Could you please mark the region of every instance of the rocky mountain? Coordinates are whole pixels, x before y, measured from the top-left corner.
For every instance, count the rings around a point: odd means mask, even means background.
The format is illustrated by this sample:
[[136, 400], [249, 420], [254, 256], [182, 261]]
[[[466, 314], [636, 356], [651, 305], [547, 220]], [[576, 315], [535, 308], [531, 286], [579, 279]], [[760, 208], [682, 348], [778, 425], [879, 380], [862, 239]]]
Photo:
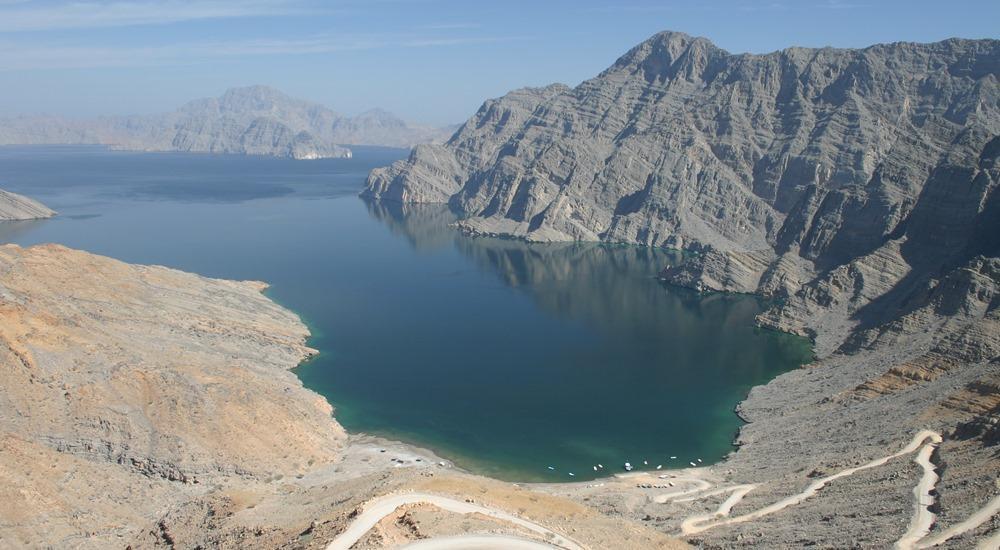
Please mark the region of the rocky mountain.
[[0, 189], [0, 221], [7, 221], [41, 219], [54, 216], [56, 212], [36, 201], [27, 197]]
[[[751, 423], [740, 433], [741, 450], [728, 463], [735, 483], [764, 483], [775, 500], [801, 480], [801, 469], [821, 472], [844, 460], [866, 460], [877, 455], [870, 442], [901, 439], [930, 426], [946, 435], [934, 458], [936, 469], [948, 464], [946, 483], [938, 486], [937, 525], [954, 525], [995, 495], [995, 446], [1000, 439], [1000, 104], [1000, 41], [952, 39], [932, 44], [894, 43], [853, 50], [791, 48], [764, 55], [728, 53], [705, 39], [665, 31], [636, 46], [599, 75], [574, 88], [558, 85], [517, 91], [485, 103], [446, 144], [417, 146], [406, 160], [371, 173], [364, 196], [411, 203], [447, 203], [465, 217], [456, 224], [466, 232], [543, 241], [601, 241], [668, 247], [690, 251], [685, 262], [663, 270], [664, 280], [703, 291], [755, 292], [778, 299], [758, 320], [763, 325], [812, 337], [819, 361], [755, 390], [739, 410]], [[708, 534], [695, 542], [725, 546], [751, 542], [766, 546], [798, 545], [796, 524], [823, 525], [835, 503], [811, 516], [793, 516], [763, 537], [754, 522]], [[881, 509], [882, 528], [866, 527], [872, 543], [905, 522]], [[874, 481], [881, 494], [900, 494], [899, 505], [908, 513], [907, 487]], [[853, 525], [810, 530], [810, 540], [829, 541]]]
[[[572, 89], [560, 85], [517, 91], [486, 103], [446, 144], [417, 146], [408, 159], [370, 174], [366, 196], [410, 202], [447, 202], [467, 216], [459, 225], [468, 231], [544, 241], [577, 240], [635, 243], [696, 251], [700, 257], [664, 274], [673, 281], [700, 288], [792, 296], [805, 287], [817, 299], [830, 298], [819, 286], [835, 277], [852, 289], [860, 262], [875, 263], [890, 276], [868, 284], [866, 296], [846, 295], [843, 300], [868, 303], [906, 278], [910, 286], [924, 274], [965, 266], [981, 255], [996, 256], [1000, 247], [1000, 200], [996, 193], [1000, 147], [1000, 40], [950, 40], [933, 44], [896, 43], [855, 50], [793, 48], [765, 55], [731, 55], [703, 39], [667, 31], [638, 45], [598, 76]], [[879, 324], [879, 310], [866, 311], [867, 324]]]
[[274, 156], [299, 159], [308, 159], [350, 156], [350, 150], [343, 145], [372, 145], [407, 147], [420, 143], [446, 139], [450, 129], [414, 127], [387, 112], [378, 110], [351, 117], [341, 115], [321, 105], [292, 98], [264, 85], [230, 89], [220, 97], [195, 100], [170, 113], [147, 116], [105, 117], [89, 120], [77, 120], [54, 117], [17, 117], [0, 121], [0, 144], [101, 144], [124, 150], [226, 153]]

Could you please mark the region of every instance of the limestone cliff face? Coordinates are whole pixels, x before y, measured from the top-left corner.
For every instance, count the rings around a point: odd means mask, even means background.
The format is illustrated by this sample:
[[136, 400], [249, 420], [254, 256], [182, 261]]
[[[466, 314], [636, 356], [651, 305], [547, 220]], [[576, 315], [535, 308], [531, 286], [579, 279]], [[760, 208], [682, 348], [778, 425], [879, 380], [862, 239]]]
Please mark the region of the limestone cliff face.
[[[537, 241], [594, 240], [680, 248], [700, 252], [697, 258], [664, 274], [673, 282], [701, 288], [785, 295], [819, 296], [826, 286], [858, 282], [853, 272], [886, 272], [866, 279], [860, 296], [829, 297], [826, 310], [838, 303], [848, 317], [901, 282], [916, 285], [922, 274], [957, 268], [977, 255], [997, 256], [997, 156], [1000, 149], [1000, 41], [955, 39], [933, 44], [895, 43], [854, 50], [792, 48], [765, 55], [731, 54], [702, 39], [666, 31], [636, 46], [600, 75], [572, 89], [561, 86], [519, 91], [486, 103], [444, 146], [418, 146], [409, 159], [371, 173], [365, 195], [408, 202], [448, 202], [468, 216], [459, 225], [470, 232], [514, 236]], [[810, 296], [801, 296], [801, 310], [809, 310]], [[869, 310], [873, 324], [881, 314]]]
[[221, 97], [195, 100], [170, 113], [147, 116], [105, 117], [92, 120], [74, 120], [55, 117], [19, 117], [0, 121], [0, 144], [101, 144], [120, 149], [148, 151], [174, 151], [262, 155], [301, 159], [349, 157], [351, 153], [345, 145], [375, 145], [401, 147], [446, 139], [452, 130], [411, 126], [386, 111], [373, 110], [354, 117], [343, 116], [321, 105], [292, 98], [265, 85], [229, 89]]
[[27, 197], [0, 189], [0, 221], [6, 221], [27, 220], [48, 218], [54, 216], [56, 212], [36, 201]]
[[676, 33], [660, 33], [633, 49], [600, 75], [573, 89], [559, 86], [515, 92], [485, 104], [445, 146], [418, 148], [411, 159], [371, 174], [368, 195], [416, 202], [449, 201], [470, 216], [466, 227], [541, 240], [600, 240], [726, 251], [769, 250], [773, 256], [791, 252], [827, 268], [857, 255], [859, 249], [873, 250], [909, 217], [924, 187], [945, 170], [972, 167], [1000, 127], [997, 102], [1000, 41], [951, 40], [934, 44], [890, 44], [855, 50], [794, 48], [766, 55], [732, 55], [705, 40]]

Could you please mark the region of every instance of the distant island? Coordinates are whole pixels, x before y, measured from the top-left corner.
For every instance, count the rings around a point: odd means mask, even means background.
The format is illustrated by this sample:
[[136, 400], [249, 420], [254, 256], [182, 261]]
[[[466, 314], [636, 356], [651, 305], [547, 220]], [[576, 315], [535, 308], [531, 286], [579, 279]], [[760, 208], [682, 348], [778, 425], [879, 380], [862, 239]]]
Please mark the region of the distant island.
[[0, 145], [77, 144], [98, 144], [121, 150], [144, 151], [168, 151], [259, 155], [298, 159], [343, 158], [352, 156], [348, 145], [368, 145], [407, 148], [422, 143], [442, 141], [448, 138], [454, 127], [437, 128], [412, 126], [387, 111], [374, 109], [353, 117], [341, 115], [322, 105], [292, 98], [275, 89], [263, 85], [228, 89], [221, 97], [194, 100], [172, 112], [154, 115], [116, 116], [87, 119], [76, 119], [53, 116], [19, 116], [0, 120]]

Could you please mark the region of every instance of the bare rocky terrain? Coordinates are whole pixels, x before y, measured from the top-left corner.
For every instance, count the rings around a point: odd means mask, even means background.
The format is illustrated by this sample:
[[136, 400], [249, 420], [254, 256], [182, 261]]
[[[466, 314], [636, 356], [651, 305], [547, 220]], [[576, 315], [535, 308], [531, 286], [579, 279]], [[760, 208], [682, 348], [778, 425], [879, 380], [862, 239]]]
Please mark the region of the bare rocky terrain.
[[431, 128], [410, 125], [388, 112], [376, 109], [351, 117], [339, 114], [321, 105], [292, 98], [265, 85], [229, 89], [221, 97], [193, 100], [172, 113], [144, 116], [103, 117], [95, 119], [72, 119], [54, 116], [22, 116], [0, 120], [0, 144], [99, 144], [125, 150], [150, 151], [172, 151], [261, 155], [300, 159], [350, 157], [349, 145], [372, 145], [400, 147], [446, 139], [455, 128]]
[[27, 197], [0, 189], [0, 221], [13, 221], [42, 219], [54, 216], [56, 212], [36, 201]]
[[[676, 548], [686, 545], [636, 521], [605, 515], [569, 499], [464, 473], [426, 451], [366, 436], [347, 436], [331, 416], [332, 408], [322, 397], [304, 388], [291, 369], [315, 352], [304, 344], [309, 333], [298, 317], [263, 296], [264, 283], [215, 280], [157, 266], [137, 266], [55, 245], [28, 247], [0, 245], [0, 502], [0, 548], [323, 548], [343, 534], [374, 501], [395, 495], [433, 495], [435, 502], [418, 501], [388, 510], [352, 547], [370, 548], [475, 534], [495, 540], [547, 544], [548, 537], [524, 525], [540, 525], [548, 535], [584, 541], [595, 547]], [[462, 508], [480, 508], [491, 513], [464, 513]]]
[[749, 292], [774, 297], [774, 305], [757, 319], [761, 325], [812, 337], [816, 346], [816, 362], [753, 390], [737, 411], [750, 423], [739, 434], [740, 450], [719, 466], [692, 473], [728, 490], [682, 502], [673, 498], [659, 503], [648, 490], [616, 482], [614, 490], [575, 493], [606, 513], [642, 519], [672, 533], [690, 514], [713, 511], [740, 487], [754, 487], [717, 518], [759, 509], [804, 489], [811, 481], [895, 453], [923, 429], [942, 434], [942, 443], [927, 443], [937, 481], [929, 504], [916, 505], [914, 491], [922, 471], [911, 453], [836, 479], [808, 498], [778, 512], [689, 533], [689, 541], [708, 547], [761, 546], [886, 547], [905, 536], [916, 508], [934, 513], [925, 541], [952, 532], [977, 510], [988, 519], [940, 543], [955, 548], [997, 544], [1000, 518], [988, 512], [1000, 496], [1000, 91], [1000, 41], [952, 39], [932, 44], [893, 43], [856, 50], [792, 48], [764, 55], [731, 54], [703, 39], [666, 31], [636, 46], [600, 75], [573, 88], [560, 85], [519, 90], [488, 102], [445, 144], [417, 146], [408, 159], [372, 172], [364, 196], [403, 203], [446, 203], [465, 217], [457, 225], [466, 232], [543, 241], [604, 241], [667, 247], [688, 251], [685, 261], [662, 272], [664, 281], [705, 291]]

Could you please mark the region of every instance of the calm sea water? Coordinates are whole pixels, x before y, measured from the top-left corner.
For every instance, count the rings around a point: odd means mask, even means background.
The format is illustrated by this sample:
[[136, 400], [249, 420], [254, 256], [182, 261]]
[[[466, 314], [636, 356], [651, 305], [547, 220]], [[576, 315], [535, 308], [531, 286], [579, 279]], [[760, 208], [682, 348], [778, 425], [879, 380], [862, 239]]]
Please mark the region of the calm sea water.
[[446, 226], [454, 217], [446, 208], [367, 203], [356, 197], [369, 170], [405, 156], [405, 150], [356, 148], [354, 158], [305, 162], [250, 157], [112, 152], [97, 148], [65, 147], [0, 148], [0, 187], [35, 197], [62, 213], [50, 221], [0, 223], [0, 241], [27, 245], [51, 241], [133, 262], [165, 265], [217, 277], [270, 281], [270, 296], [302, 315], [314, 333], [311, 343], [322, 355], [296, 370], [306, 385], [327, 397], [336, 406], [336, 417], [348, 430], [380, 434], [426, 446], [472, 470], [504, 479], [546, 481], [592, 478], [597, 462], [616, 472], [627, 459], [637, 466], [685, 467], [689, 461], [715, 462], [730, 452], [740, 421], [732, 410], [751, 388], [807, 361], [812, 351], [805, 340], [752, 327], [762, 302], [750, 296], [700, 295], [660, 284], [654, 275], [678, 257], [667, 251], [636, 247], [583, 244], [538, 245], [463, 236]]

